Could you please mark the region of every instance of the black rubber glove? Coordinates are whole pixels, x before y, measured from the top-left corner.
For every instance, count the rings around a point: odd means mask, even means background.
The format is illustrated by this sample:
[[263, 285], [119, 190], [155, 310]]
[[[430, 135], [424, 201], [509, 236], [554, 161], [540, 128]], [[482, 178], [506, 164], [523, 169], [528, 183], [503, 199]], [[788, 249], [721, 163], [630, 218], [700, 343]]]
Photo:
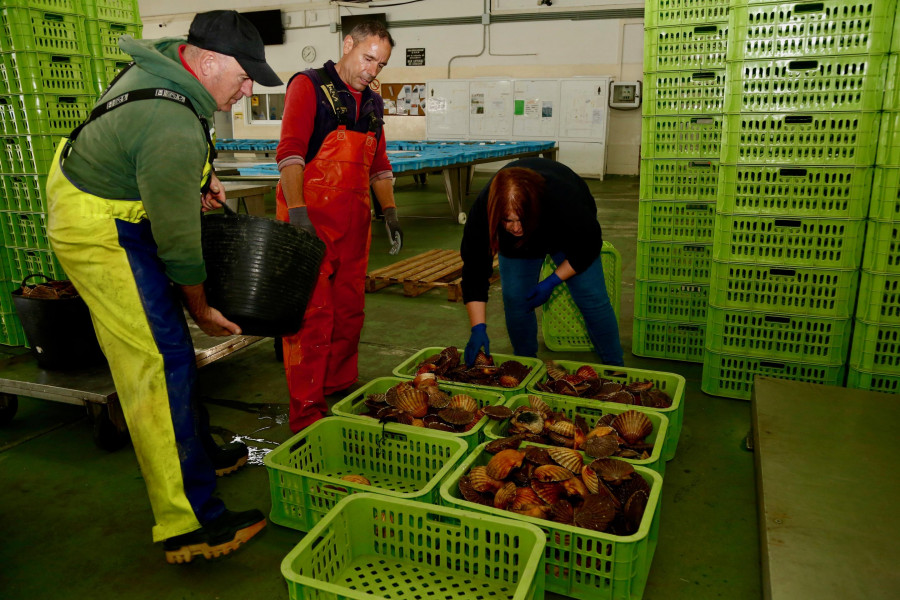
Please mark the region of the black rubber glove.
[[317, 235], [315, 228], [309, 219], [307, 207], [306, 205], [298, 207], [290, 208], [288, 211], [290, 224], [299, 229], [302, 229], [315, 236]]
[[383, 210], [385, 224], [391, 246], [389, 253], [391, 255], [396, 255], [402, 247], [403, 241], [403, 234], [399, 224], [396, 207], [388, 207]]

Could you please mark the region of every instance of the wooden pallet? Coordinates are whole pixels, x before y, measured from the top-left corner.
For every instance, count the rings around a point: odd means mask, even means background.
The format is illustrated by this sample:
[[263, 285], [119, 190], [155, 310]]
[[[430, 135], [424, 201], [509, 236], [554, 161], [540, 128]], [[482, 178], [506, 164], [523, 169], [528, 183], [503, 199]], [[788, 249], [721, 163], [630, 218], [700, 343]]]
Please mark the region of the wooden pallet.
[[[402, 284], [404, 296], [415, 297], [433, 288], [440, 287], [447, 288], [449, 301], [457, 302], [462, 301], [461, 276], [463, 263], [457, 250], [435, 249], [376, 270], [367, 274], [365, 288], [366, 292], [373, 292], [391, 285]], [[493, 282], [499, 278], [499, 274], [494, 274], [489, 281]], [[495, 257], [493, 265], [496, 269], [499, 263]]]

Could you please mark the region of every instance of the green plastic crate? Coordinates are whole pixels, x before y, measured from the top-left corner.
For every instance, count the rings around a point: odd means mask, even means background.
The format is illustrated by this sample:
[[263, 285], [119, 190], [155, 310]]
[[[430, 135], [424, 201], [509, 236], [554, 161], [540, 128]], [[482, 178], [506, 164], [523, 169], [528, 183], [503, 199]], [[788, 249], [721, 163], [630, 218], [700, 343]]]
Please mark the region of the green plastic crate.
[[[539, 395], [553, 411], [564, 414], [573, 421], [578, 415], [584, 419], [592, 429], [599, 419], [607, 414], [617, 415], [632, 409], [646, 414], [654, 429], [646, 438], [647, 443], [653, 444], [653, 450], [647, 460], [620, 458], [622, 461], [653, 470], [662, 477], [665, 473], [666, 462], [662, 455], [668, 433], [668, 419], [665, 415], [638, 407], [626, 406], [621, 404], [602, 402], [595, 400], [544, 394]], [[503, 420], [491, 420], [483, 431], [487, 442], [509, 436], [509, 419]], [[529, 394], [521, 394], [506, 400], [505, 405], [513, 410], [522, 406], [529, 406]]]
[[652, 73], [645, 73], [645, 84], [644, 115], [649, 116], [680, 115], [706, 115], [712, 113], [724, 113], [724, 107], [726, 80], [726, 70], [686, 71], [677, 71]]
[[281, 568], [291, 600], [329, 599], [385, 600], [389, 598], [426, 598], [436, 600], [456, 600], [464, 598], [488, 598], [500, 600], [540, 600], [544, 598], [544, 572], [541, 564], [546, 544], [545, 532], [531, 524], [444, 506], [433, 506], [370, 494], [357, 494], [340, 501], [282, 561]]
[[849, 367], [847, 374], [847, 380], [846, 387], [879, 392], [896, 394], [900, 392], [900, 374], [890, 375], [892, 374], [869, 373]]
[[84, 55], [88, 54], [85, 30], [85, 17], [82, 15], [28, 8], [14, 7], [0, 10], [0, 29], [3, 33], [0, 37], [0, 52], [41, 52], [55, 54]]
[[481, 447], [468, 456], [441, 486], [442, 500], [446, 505], [535, 525], [545, 532], [547, 543], [543, 565], [546, 591], [591, 600], [617, 600], [640, 599], [643, 593], [658, 538], [660, 498], [663, 479], [655, 472], [641, 466], [635, 467], [636, 474], [645, 479], [651, 489], [644, 515], [637, 533], [630, 536], [617, 536], [518, 514], [469, 502], [463, 499], [458, 489], [458, 480], [473, 467], [487, 464], [491, 456]]
[[869, 323], [856, 318], [848, 365], [860, 371], [896, 375], [900, 375], [900, 326], [888, 324]]
[[95, 93], [91, 80], [92, 69], [91, 60], [88, 56], [68, 55], [60, 55], [32, 52], [12, 52], [0, 54], [0, 70], [4, 79], [7, 94], [87, 95]]
[[808, 114], [756, 113], [730, 114], [726, 116], [721, 161], [728, 164], [769, 164], [797, 166], [871, 166], [875, 161], [876, 145], [871, 142], [877, 138], [881, 114], [876, 112], [858, 113], [836, 113], [817, 112]]
[[39, 213], [0, 212], [0, 229], [2, 233], [4, 245], [10, 247], [50, 250], [46, 230], [46, 213]]
[[894, 20], [892, 38], [891, 53], [895, 54], [900, 53], [900, 12], [896, 12]]
[[806, 266], [828, 268], [855, 268], [859, 265], [863, 252], [863, 242], [867, 221], [863, 219], [797, 218], [786, 216], [746, 215], [719, 214], [715, 221], [715, 239], [713, 249], [713, 260], [792, 266], [797, 267]]
[[870, 220], [866, 232], [865, 249], [862, 261], [862, 269], [875, 272], [894, 273], [900, 272], [900, 221], [891, 221], [887, 222]]
[[138, 0], [85, 0], [85, 14], [88, 19], [97, 19], [111, 22], [129, 24], [141, 24]]
[[900, 111], [884, 112], [882, 118], [882, 123], [878, 138], [876, 163], [880, 166], [889, 167], [896, 167], [900, 166]]
[[867, 270], [862, 270], [860, 280], [856, 312], [856, 318], [869, 323], [878, 324], [884, 324], [900, 326], [900, 270], [893, 274], [871, 272]]
[[21, 346], [25, 345], [26, 341], [23, 328], [16, 312], [9, 312], [7, 313], [0, 313], [0, 344], [11, 346]]
[[846, 361], [850, 343], [853, 324], [852, 318], [837, 319], [802, 315], [786, 315], [753, 311], [722, 309], [710, 305], [705, 346], [709, 350], [719, 353], [774, 360], [781, 360], [828, 365], [842, 365]]
[[[539, 359], [535, 358], [492, 353], [495, 364], [499, 365], [509, 360], [515, 360], [531, 368], [530, 372], [519, 385], [511, 388], [484, 386], [459, 382], [451, 382], [454, 386], [469, 390], [479, 391], [478, 390], [501, 394], [506, 398], [522, 393], [526, 388], [527, 384], [540, 375], [543, 368], [543, 362]], [[427, 347], [415, 353], [393, 369], [392, 374], [397, 377], [404, 379], [414, 379], [419, 364], [428, 357], [439, 353], [445, 348], [441, 347]], [[460, 354], [462, 361], [462, 352]]]
[[815, 2], [735, 2], [731, 10], [731, 24], [732, 38], [729, 45], [728, 59], [736, 61], [760, 58], [803, 57], [814, 57], [840, 55], [873, 55], [886, 53], [890, 47], [892, 20], [896, 4], [895, 0], [823, 0]]
[[142, 27], [141, 23], [133, 24], [111, 22], [89, 19], [86, 22], [86, 33], [91, 55], [96, 59], [131, 61], [131, 56], [121, 50], [118, 45], [119, 38], [123, 35], [129, 35], [137, 40], [141, 37]]
[[[584, 365], [591, 366], [602, 378], [626, 384], [635, 381], [652, 381], [657, 388], [667, 393], [672, 398], [672, 404], [669, 408], [659, 409], [641, 407], [642, 412], [657, 412], [666, 416], [669, 421], [665, 445], [662, 456], [667, 461], [672, 459], [675, 455], [682, 428], [684, 409], [685, 378], [677, 374], [624, 367], [595, 364], [574, 361], [556, 360], [556, 364], [571, 373]], [[568, 396], [547, 393], [537, 389], [536, 384], [545, 382], [548, 378], [545, 370], [541, 376], [529, 384], [527, 393], [534, 393], [546, 398], [559, 396], [563, 398], [572, 398]]]
[[745, 400], [750, 400], [754, 378], [756, 375], [829, 385], [842, 386], [845, 374], [845, 365], [833, 366], [799, 362], [784, 361], [775, 359], [771, 360], [725, 354], [707, 350], [704, 357], [701, 387], [702, 392], [712, 395]]
[[709, 285], [684, 283], [641, 280], [635, 280], [634, 317], [650, 320], [661, 321], [671, 321], [683, 323], [706, 324], [709, 292]]
[[644, 34], [644, 70], [648, 72], [721, 69], [725, 68], [726, 64], [728, 33], [728, 23], [698, 23], [670, 27], [646, 28]]
[[46, 175], [0, 175], [0, 210], [6, 210], [22, 212], [46, 212]]
[[716, 209], [722, 213], [802, 217], [821, 217], [847, 219], [861, 219], [866, 217], [872, 190], [873, 167], [852, 167], [728, 165], [720, 165], [720, 194]]
[[[673, 158], [678, 159], [698, 159], [717, 164], [721, 152], [722, 132], [724, 116], [719, 113], [693, 116], [663, 116], [643, 117], [642, 124], [641, 157], [647, 159]], [[697, 167], [702, 167], [702, 161]]]
[[759, 60], [747, 60], [729, 63], [728, 71], [729, 91], [725, 105], [725, 113], [748, 112], [776, 112], [849, 111], [856, 112], [881, 110], [888, 62], [886, 55], [857, 56], [814, 56], [802, 58]]
[[712, 251], [712, 244], [698, 244], [675, 242], [648, 242], [638, 241], [637, 254], [637, 278], [646, 280], [667, 281], [674, 281], [705, 284], [709, 282]]
[[713, 241], [716, 218], [716, 204], [711, 202], [647, 200], [642, 200], [639, 205], [638, 228], [638, 240], [654, 242], [667, 241], [709, 243]]
[[0, 137], [0, 174], [9, 175], [21, 175], [25, 174], [44, 175], [48, 174], [57, 145], [61, 139], [59, 136], [42, 135], [28, 136]]
[[884, 221], [900, 221], [900, 167], [875, 167], [871, 197], [868, 215], [870, 219]]
[[12, 297], [11, 293], [21, 287], [21, 281], [16, 282], [5, 280], [0, 280], [0, 313], [6, 314], [15, 312], [15, 308], [12, 302]]
[[848, 270], [822, 269], [810, 267], [786, 267], [713, 261], [709, 301], [710, 305], [722, 308], [752, 310], [783, 314], [845, 318], [852, 317], [859, 283], [859, 273], [857, 269]]
[[632, 353], [636, 356], [668, 359], [689, 362], [702, 362], [706, 332], [706, 325], [702, 323], [680, 323], [672, 321], [655, 321], [635, 317], [633, 321]]
[[688, 25], [699, 23], [728, 22], [730, 0], [654, 0], [645, 3], [645, 27]]
[[[269, 477], [272, 506], [270, 516], [274, 523], [302, 531], [308, 531], [345, 496], [361, 492], [372, 492], [391, 498], [428, 503], [439, 503], [439, 484], [466, 453], [468, 448], [464, 440], [433, 430], [386, 425], [353, 418], [325, 417], [294, 436], [263, 457]], [[340, 479], [346, 475], [362, 475], [370, 481], [371, 486]]]
[[50, 251], [22, 248], [6, 248], [2, 249], [6, 259], [6, 266], [10, 280], [15, 281], [22, 281], [27, 275], [40, 273], [52, 279], [61, 280], [66, 278], [65, 274], [54, 253]]
[[718, 197], [719, 173], [720, 168], [718, 160], [642, 159], [640, 175], [640, 200], [698, 202], [716, 202]]
[[[562, 285], [556, 287], [551, 294], [550, 298], [541, 308], [541, 329], [545, 344], [551, 351], [593, 351], [594, 347], [589, 337], [583, 316], [572, 298], [567, 286]], [[622, 274], [621, 256], [611, 243], [604, 240], [601, 253], [601, 264], [603, 268], [605, 284], [610, 301], [617, 318], [620, 313], [620, 305]], [[549, 255], [542, 266], [541, 279], [546, 278], [556, 267]]]
[[[331, 407], [331, 412], [336, 416], [358, 419], [374, 423], [374, 419], [364, 414], [368, 409], [365, 405], [365, 399], [369, 394], [386, 392], [390, 388], [409, 379], [394, 377], [381, 377], [369, 382]], [[506, 398], [500, 393], [461, 387], [450, 383], [440, 382], [438, 387], [451, 395], [463, 393], [471, 396], [477, 401], [480, 407], [501, 405]], [[471, 450], [483, 441], [483, 429], [488, 424], [489, 418], [485, 416], [469, 431], [462, 433], [441, 432], [463, 441], [467, 444], [467, 448]], [[422, 428], [398, 424], [392, 424], [397, 430], [409, 428], [421, 433]]]
[[95, 59], [93, 62], [93, 73], [95, 85], [98, 95], [102, 95], [108, 86], [115, 78], [119, 73], [129, 65], [131, 61], [125, 60], [101, 59]]
[[26, 8], [51, 11], [51, 12], [73, 14], [84, 14], [85, 8], [83, 0], [0, 0], [0, 8]]
[[[48, 94], [24, 95], [20, 94], [5, 97], [12, 107], [8, 111], [0, 111], [0, 116], [5, 119], [12, 117], [14, 122], [5, 124], [4, 128], [9, 135], [11, 127], [15, 129], [15, 134], [22, 135], [30, 134], [67, 136], [88, 117], [95, 103], [95, 95], [70, 95]], [[93, 86], [89, 71], [85, 84]]]
[[[900, 110], [900, 71], [900, 55], [894, 53], [887, 56], [888, 62], [887, 73], [884, 83], [884, 94], [882, 110], [887, 111], [896, 111]], [[900, 36], [900, 18], [897, 18], [898, 29], [894, 36]], [[900, 47], [900, 40], [895, 38], [894, 43]], [[892, 51], [897, 53], [900, 49]]]

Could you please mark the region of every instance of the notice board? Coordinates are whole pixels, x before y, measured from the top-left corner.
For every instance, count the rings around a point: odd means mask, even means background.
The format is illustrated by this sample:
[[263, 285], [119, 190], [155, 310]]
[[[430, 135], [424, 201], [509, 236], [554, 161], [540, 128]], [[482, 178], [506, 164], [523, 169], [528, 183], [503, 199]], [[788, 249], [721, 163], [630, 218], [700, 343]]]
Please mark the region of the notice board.
[[425, 116], [426, 83], [382, 83], [380, 92], [384, 101], [384, 115], [407, 116]]
[[425, 114], [426, 118], [426, 135], [428, 139], [467, 139], [469, 132], [469, 80], [435, 80], [426, 82]]

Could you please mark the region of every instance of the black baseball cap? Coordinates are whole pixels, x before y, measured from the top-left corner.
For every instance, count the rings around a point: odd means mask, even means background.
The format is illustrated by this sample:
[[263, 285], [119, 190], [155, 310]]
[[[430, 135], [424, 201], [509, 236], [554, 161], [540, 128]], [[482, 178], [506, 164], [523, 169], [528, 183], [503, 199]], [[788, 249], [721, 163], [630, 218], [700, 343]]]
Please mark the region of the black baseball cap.
[[252, 80], [264, 86], [277, 86], [283, 83], [271, 67], [266, 63], [264, 45], [257, 29], [249, 20], [233, 10], [216, 10], [197, 14], [191, 24], [187, 40], [189, 44], [208, 50], [234, 57]]

